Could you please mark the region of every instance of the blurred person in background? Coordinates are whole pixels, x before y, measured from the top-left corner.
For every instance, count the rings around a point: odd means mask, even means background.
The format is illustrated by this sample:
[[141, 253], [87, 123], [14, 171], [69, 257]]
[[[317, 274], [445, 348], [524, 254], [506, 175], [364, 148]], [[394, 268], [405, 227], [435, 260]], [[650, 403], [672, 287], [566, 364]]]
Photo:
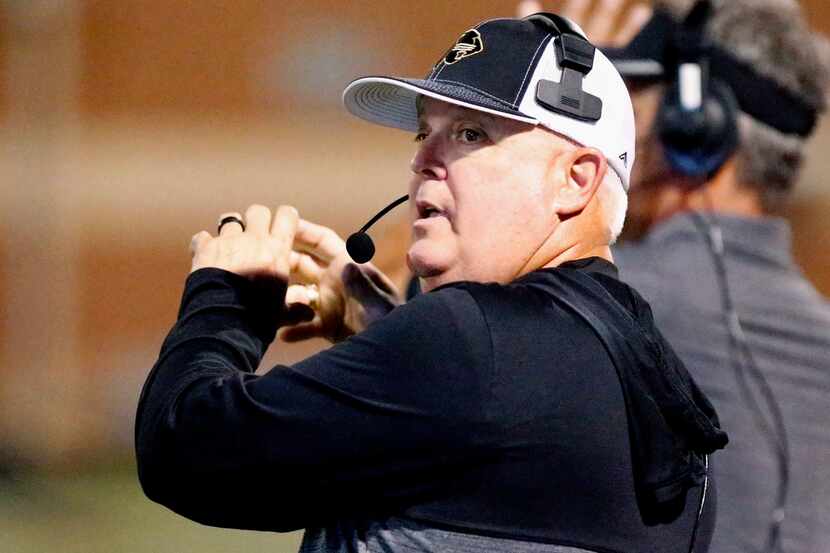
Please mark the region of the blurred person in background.
[[[588, 36], [608, 54], [630, 86], [637, 122], [637, 162], [633, 171], [624, 243], [612, 250], [622, 278], [652, 300], [656, 321], [698, 382], [714, 403], [732, 440], [714, 468], [719, 487], [718, 520], [711, 550], [723, 553], [774, 551], [809, 553], [830, 551], [830, 352], [830, 305], [803, 276], [793, 261], [789, 224], [779, 216], [793, 189], [816, 118], [824, 110], [828, 83], [827, 41], [810, 31], [798, 4], [791, 0], [713, 0], [709, 15], [698, 2], [677, 0], [656, 2], [654, 11], [642, 4], [622, 11], [624, 1], [571, 1], [549, 3], [585, 26]], [[539, 12], [547, 2], [521, 2], [519, 12]]]
[[[652, 322], [649, 307], [634, 290], [617, 279], [609, 248], [622, 226], [634, 147], [634, 116], [626, 87], [611, 63], [565, 20], [549, 13], [523, 19], [494, 19], [467, 30], [436, 64], [427, 80], [374, 77], [355, 80], [343, 94], [348, 110], [367, 121], [415, 132], [418, 146], [412, 165], [409, 209], [414, 239], [406, 258], [427, 293], [393, 308], [388, 284], [373, 268], [352, 263], [345, 243], [330, 230], [299, 218], [294, 208], [281, 207], [274, 216], [262, 205], [222, 217], [216, 237], [204, 231], [194, 236], [192, 272], [187, 281], [179, 315], [142, 392], [135, 428], [139, 475], [147, 496], [205, 524], [264, 530], [306, 529], [302, 551], [706, 552], [714, 523], [714, 484], [708, 473], [708, 454], [727, 443], [713, 410]], [[279, 326], [288, 340], [324, 335], [336, 345], [290, 367], [277, 367], [261, 376], [253, 374]], [[384, 300], [373, 306], [360, 295], [374, 288]]]

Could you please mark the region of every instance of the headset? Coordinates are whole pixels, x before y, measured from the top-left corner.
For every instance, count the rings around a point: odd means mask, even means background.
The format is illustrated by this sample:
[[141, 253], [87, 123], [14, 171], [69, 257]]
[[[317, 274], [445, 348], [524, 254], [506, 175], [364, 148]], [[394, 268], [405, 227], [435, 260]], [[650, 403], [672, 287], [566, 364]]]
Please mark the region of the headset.
[[704, 30], [711, 8], [709, 1], [701, 1], [694, 6], [679, 28], [667, 41], [665, 55], [666, 63], [674, 70], [674, 78], [669, 82], [658, 111], [656, 124], [667, 160], [674, 169], [684, 175], [703, 178], [692, 179], [692, 183], [702, 183], [714, 174], [734, 152], [738, 144], [737, 116], [738, 106], [730, 88], [720, 80], [710, 75], [708, 51]]
[[631, 44], [646, 48], [671, 78], [666, 79], [667, 88], [658, 110], [655, 126], [669, 164], [678, 173], [691, 177], [689, 186], [699, 186], [711, 178], [734, 153], [739, 143], [738, 116], [739, 111], [783, 133], [805, 138], [811, 134], [817, 122], [818, 112], [815, 107], [769, 78], [757, 73], [751, 65], [737, 59], [726, 50], [710, 43], [706, 36], [705, 28], [712, 11], [711, 0], [698, 0], [681, 23], [677, 23], [666, 13], [658, 10], [652, 20], [641, 32], [641, 40], [634, 39]]

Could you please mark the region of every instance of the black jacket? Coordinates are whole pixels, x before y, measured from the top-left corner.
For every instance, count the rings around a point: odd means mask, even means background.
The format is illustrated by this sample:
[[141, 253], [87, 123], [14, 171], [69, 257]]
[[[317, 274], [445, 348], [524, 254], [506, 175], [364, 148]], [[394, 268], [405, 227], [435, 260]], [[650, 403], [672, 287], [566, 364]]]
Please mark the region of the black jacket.
[[[140, 481], [149, 497], [192, 519], [211, 525], [278, 531], [325, 525], [343, 518], [368, 519], [397, 515], [466, 532], [575, 546], [598, 551], [686, 552], [697, 520], [703, 477], [702, 455], [726, 444], [713, 410], [654, 327], [647, 304], [629, 287], [617, 280], [614, 266], [598, 258], [534, 272], [509, 285], [456, 283], [431, 291], [396, 309], [362, 333], [290, 367], [278, 366], [260, 377], [253, 373], [278, 327], [281, 297], [224, 270], [204, 269], [189, 276], [179, 317], [143, 390], [135, 428]], [[714, 514], [710, 497], [698, 528], [699, 544], [708, 544]]]

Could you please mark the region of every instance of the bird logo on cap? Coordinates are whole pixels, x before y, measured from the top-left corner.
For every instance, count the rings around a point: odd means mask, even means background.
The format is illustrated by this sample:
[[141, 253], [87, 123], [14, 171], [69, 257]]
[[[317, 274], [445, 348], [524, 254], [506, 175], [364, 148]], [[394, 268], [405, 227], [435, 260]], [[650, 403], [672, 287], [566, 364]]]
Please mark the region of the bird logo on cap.
[[446, 64], [451, 65], [463, 59], [479, 53], [484, 50], [484, 44], [480, 33], [476, 29], [471, 29], [461, 35], [454, 46], [448, 51], [443, 60]]

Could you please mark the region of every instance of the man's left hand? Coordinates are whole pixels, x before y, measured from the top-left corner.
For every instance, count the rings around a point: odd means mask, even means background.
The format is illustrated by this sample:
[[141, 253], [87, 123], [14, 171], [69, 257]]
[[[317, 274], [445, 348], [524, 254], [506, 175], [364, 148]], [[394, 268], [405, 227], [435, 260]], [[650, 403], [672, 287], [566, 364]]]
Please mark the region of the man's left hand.
[[282, 329], [281, 338], [286, 341], [294, 342], [316, 337], [322, 337], [334, 342], [340, 341], [365, 329], [370, 323], [383, 317], [400, 303], [399, 295], [393, 283], [379, 270], [370, 263], [357, 265], [348, 254], [345, 243], [332, 229], [302, 219], [298, 222], [293, 251], [290, 256], [292, 281], [298, 283], [289, 287], [287, 297], [288, 304], [299, 303], [311, 306], [315, 313], [314, 320]]

